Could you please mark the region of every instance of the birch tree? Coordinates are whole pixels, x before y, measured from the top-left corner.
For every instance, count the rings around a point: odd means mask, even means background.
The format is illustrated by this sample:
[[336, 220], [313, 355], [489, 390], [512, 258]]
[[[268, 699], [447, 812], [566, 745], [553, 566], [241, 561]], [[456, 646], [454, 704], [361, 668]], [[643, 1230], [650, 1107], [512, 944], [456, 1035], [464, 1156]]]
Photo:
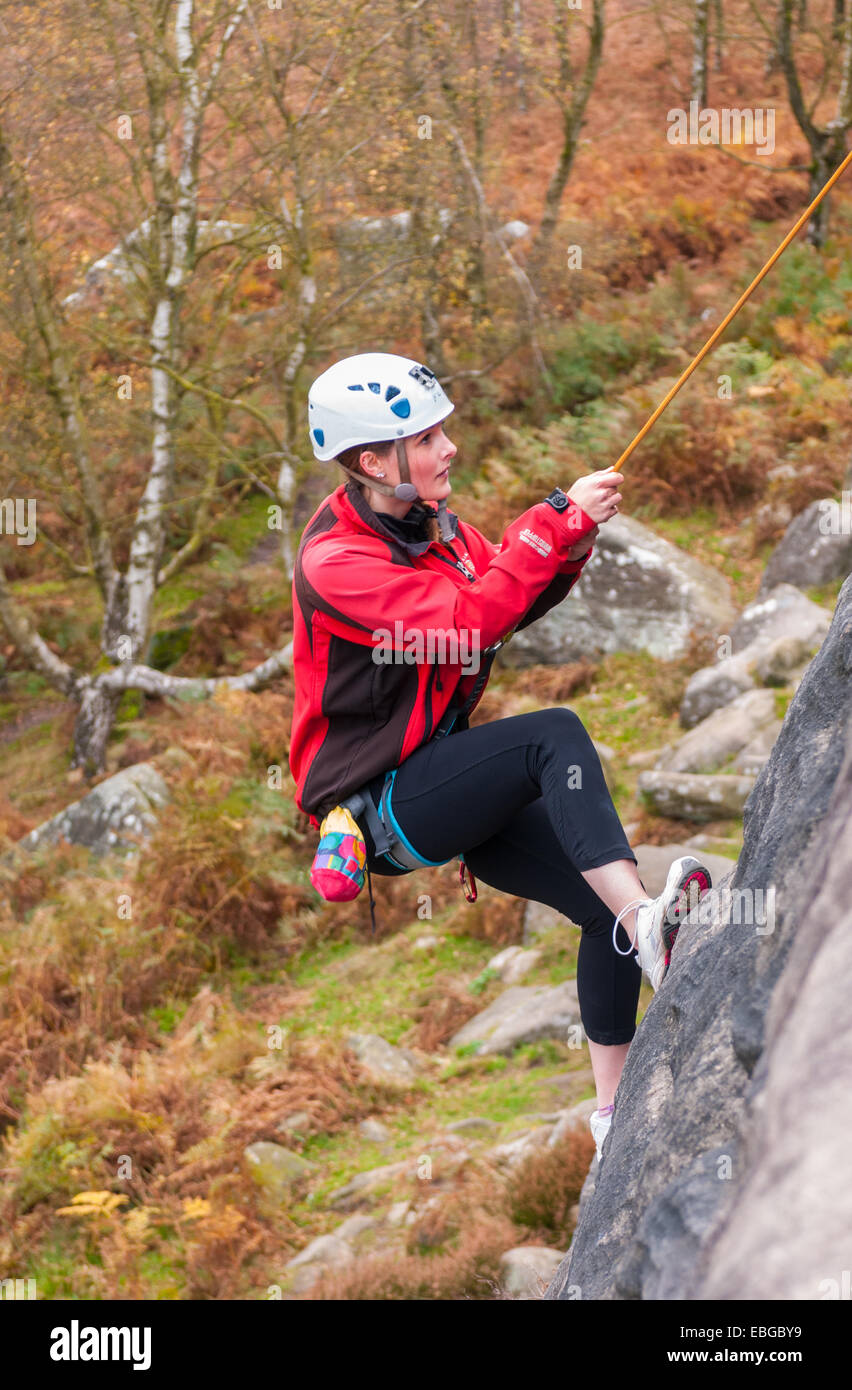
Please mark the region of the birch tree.
[[[104, 767], [106, 744], [121, 694], [130, 688], [154, 695], [180, 693], [209, 694], [220, 684], [256, 690], [289, 667], [292, 654], [288, 645], [242, 676], [204, 679], [176, 678], [145, 665], [143, 661], [157, 588], [166, 578], [163, 561], [168, 509], [175, 488], [177, 424], [181, 405], [184, 334], [181, 312], [198, 260], [200, 161], [204, 131], [232, 41], [245, 18], [247, 0], [218, 3], [199, 20], [195, 0], [165, 0], [149, 11], [128, 0], [123, 14], [129, 25], [122, 35], [135, 49], [145, 86], [148, 139], [141, 156], [131, 156], [131, 177], [146, 178], [149, 209], [147, 246], [150, 311], [147, 338], [150, 402], [149, 464], [131, 528], [126, 565], [119, 564], [71, 350], [65, 317], [40, 248], [26, 170], [0, 131], [0, 188], [7, 232], [15, 251], [14, 269], [40, 341], [48, 387], [60, 419], [64, 446], [77, 478], [83, 520], [85, 561], [65, 555], [71, 573], [95, 580], [103, 605], [101, 648], [107, 669], [78, 670], [53, 652], [23, 609], [0, 566], [0, 621], [24, 660], [78, 706], [71, 764], [92, 775]], [[99, 6], [115, 56], [121, 59], [120, 46], [105, 3]]]
[[693, 48], [691, 78], [691, 99], [699, 103], [702, 108], [706, 106], [708, 97], [708, 67], [710, 0], [694, 0], [693, 39]]
[[[780, 8], [779, 51], [780, 63], [786, 82], [791, 109], [808, 143], [811, 159], [809, 170], [809, 199], [813, 199], [846, 154], [847, 134], [852, 127], [852, 3], [847, 0], [840, 41], [839, 80], [835, 115], [821, 126], [814, 120], [814, 111], [821, 89], [811, 104], [807, 103], [798, 64], [793, 51], [792, 38], [794, 0], [781, 0]], [[828, 232], [830, 195], [822, 201], [806, 228], [806, 240], [819, 248], [823, 243]], [[832, 21], [836, 27], [838, 18], [836, 10]]]
[[558, 67], [555, 78], [546, 84], [560, 111], [562, 142], [560, 154], [545, 195], [544, 208], [532, 254], [538, 263], [549, 249], [558, 220], [562, 198], [573, 166], [588, 104], [601, 62], [604, 38], [604, 0], [592, 0], [592, 14], [584, 56], [572, 60], [569, 10], [574, 9], [569, 0], [554, 0], [552, 32], [556, 50]]

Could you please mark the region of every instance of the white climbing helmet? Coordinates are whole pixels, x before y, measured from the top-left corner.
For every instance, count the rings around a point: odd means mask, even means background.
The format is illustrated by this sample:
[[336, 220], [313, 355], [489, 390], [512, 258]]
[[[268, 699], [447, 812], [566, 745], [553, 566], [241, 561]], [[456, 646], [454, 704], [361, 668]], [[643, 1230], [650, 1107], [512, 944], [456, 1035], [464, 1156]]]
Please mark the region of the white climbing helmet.
[[332, 365], [313, 382], [308, 395], [308, 423], [314, 455], [320, 461], [330, 460], [346, 449], [359, 444], [401, 439], [419, 433], [446, 418], [455, 409], [432, 371], [413, 359], [386, 353], [365, 353], [348, 357]]

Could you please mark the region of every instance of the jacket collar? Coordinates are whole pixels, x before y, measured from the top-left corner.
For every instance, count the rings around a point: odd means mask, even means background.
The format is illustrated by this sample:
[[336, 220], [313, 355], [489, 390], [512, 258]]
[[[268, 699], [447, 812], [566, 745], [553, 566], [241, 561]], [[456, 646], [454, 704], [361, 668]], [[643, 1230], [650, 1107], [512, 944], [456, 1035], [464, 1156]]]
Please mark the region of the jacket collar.
[[[373, 511], [360, 488], [353, 480], [349, 479], [337, 489], [336, 495], [345, 509], [347, 502], [358, 518], [367, 528], [392, 541], [411, 555], [418, 556], [426, 552], [433, 543], [431, 540], [405, 540], [396, 531], [386, 524], [382, 515]], [[413, 517], [424, 512], [436, 510], [416, 501], [407, 515]], [[459, 536], [458, 516], [448, 508], [448, 516], [452, 524], [454, 540]]]

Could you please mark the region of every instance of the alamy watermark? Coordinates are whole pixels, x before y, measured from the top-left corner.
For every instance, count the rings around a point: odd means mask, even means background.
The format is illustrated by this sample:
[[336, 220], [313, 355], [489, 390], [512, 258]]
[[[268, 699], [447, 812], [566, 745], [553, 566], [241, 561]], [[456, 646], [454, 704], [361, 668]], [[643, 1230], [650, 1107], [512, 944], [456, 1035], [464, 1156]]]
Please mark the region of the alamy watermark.
[[713, 145], [736, 145], [755, 146], [759, 155], [772, 154], [775, 147], [775, 108], [701, 108], [697, 99], [689, 103], [689, 109], [673, 108], [667, 112], [667, 141], [672, 144]]
[[738, 925], [754, 926], [757, 936], [773, 935], [775, 927], [776, 885], [771, 883], [767, 888], [733, 888], [726, 886], [719, 888], [710, 888], [684, 916], [677, 919], [680, 925], [690, 924], [706, 926], [715, 921], [723, 921]]
[[0, 1280], [0, 1300], [7, 1301], [22, 1301], [33, 1300], [37, 1299], [36, 1281], [33, 1277], [23, 1278], [17, 1278], [5, 1277]]
[[480, 668], [480, 629], [407, 628], [402, 620], [395, 620], [393, 630], [386, 628], [375, 629], [372, 635], [374, 643], [372, 658], [376, 664], [431, 664], [460, 666], [465, 675], [476, 674]]
[[37, 509], [37, 498], [14, 498], [8, 497], [0, 499], [0, 534], [17, 536], [17, 545], [32, 545], [36, 539], [37, 523], [36, 519]]
[[820, 513], [818, 527], [820, 534], [834, 536], [852, 536], [852, 491], [843, 490], [839, 503], [834, 499], [823, 499], [818, 502], [818, 506]]

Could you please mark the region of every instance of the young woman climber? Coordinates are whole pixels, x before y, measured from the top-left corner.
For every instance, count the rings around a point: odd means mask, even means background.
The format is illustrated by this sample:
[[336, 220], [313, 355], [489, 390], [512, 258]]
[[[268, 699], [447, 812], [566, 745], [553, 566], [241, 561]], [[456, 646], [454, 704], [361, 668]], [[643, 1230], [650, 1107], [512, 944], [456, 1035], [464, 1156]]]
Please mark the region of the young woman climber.
[[552, 906], [582, 929], [577, 966], [578, 999], [595, 1079], [598, 1106], [590, 1120], [599, 1155], [611, 1122], [615, 1093], [634, 1032], [642, 970], [656, 990], [662, 983], [683, 912], [711, 885], [708, 871], [692, 856], [675, 860], [660, 898], [648, 898], [603, 775], [595, 747], [577, 715], [568, 708], [550, 708], [469, 728], [468, 716], [481, 696], [495, 651], [509, 632], [522, 628], [565, 598], [588, 560], [598, 529], [619, 510], [621, 474], [605, 470], [580, 478], [564, 493], [558, 488], [509, 524], [499, 548], [447, 509], [455, 447], [442, 426], [454, 408], [431, 371], [410, 358], [370, 352], [343, 359], [318, 376], [309, 391], [309, 430], [315, 458], [338, 461], [348, 477], [319, 507], [303, 532], [293, 577], [295, 701], [290, 757], [298, 804], [315, 825], [345, 802], [366, 847], [367, 871], [387, 877], [460, 858], [463, 867], [500, 891]]

